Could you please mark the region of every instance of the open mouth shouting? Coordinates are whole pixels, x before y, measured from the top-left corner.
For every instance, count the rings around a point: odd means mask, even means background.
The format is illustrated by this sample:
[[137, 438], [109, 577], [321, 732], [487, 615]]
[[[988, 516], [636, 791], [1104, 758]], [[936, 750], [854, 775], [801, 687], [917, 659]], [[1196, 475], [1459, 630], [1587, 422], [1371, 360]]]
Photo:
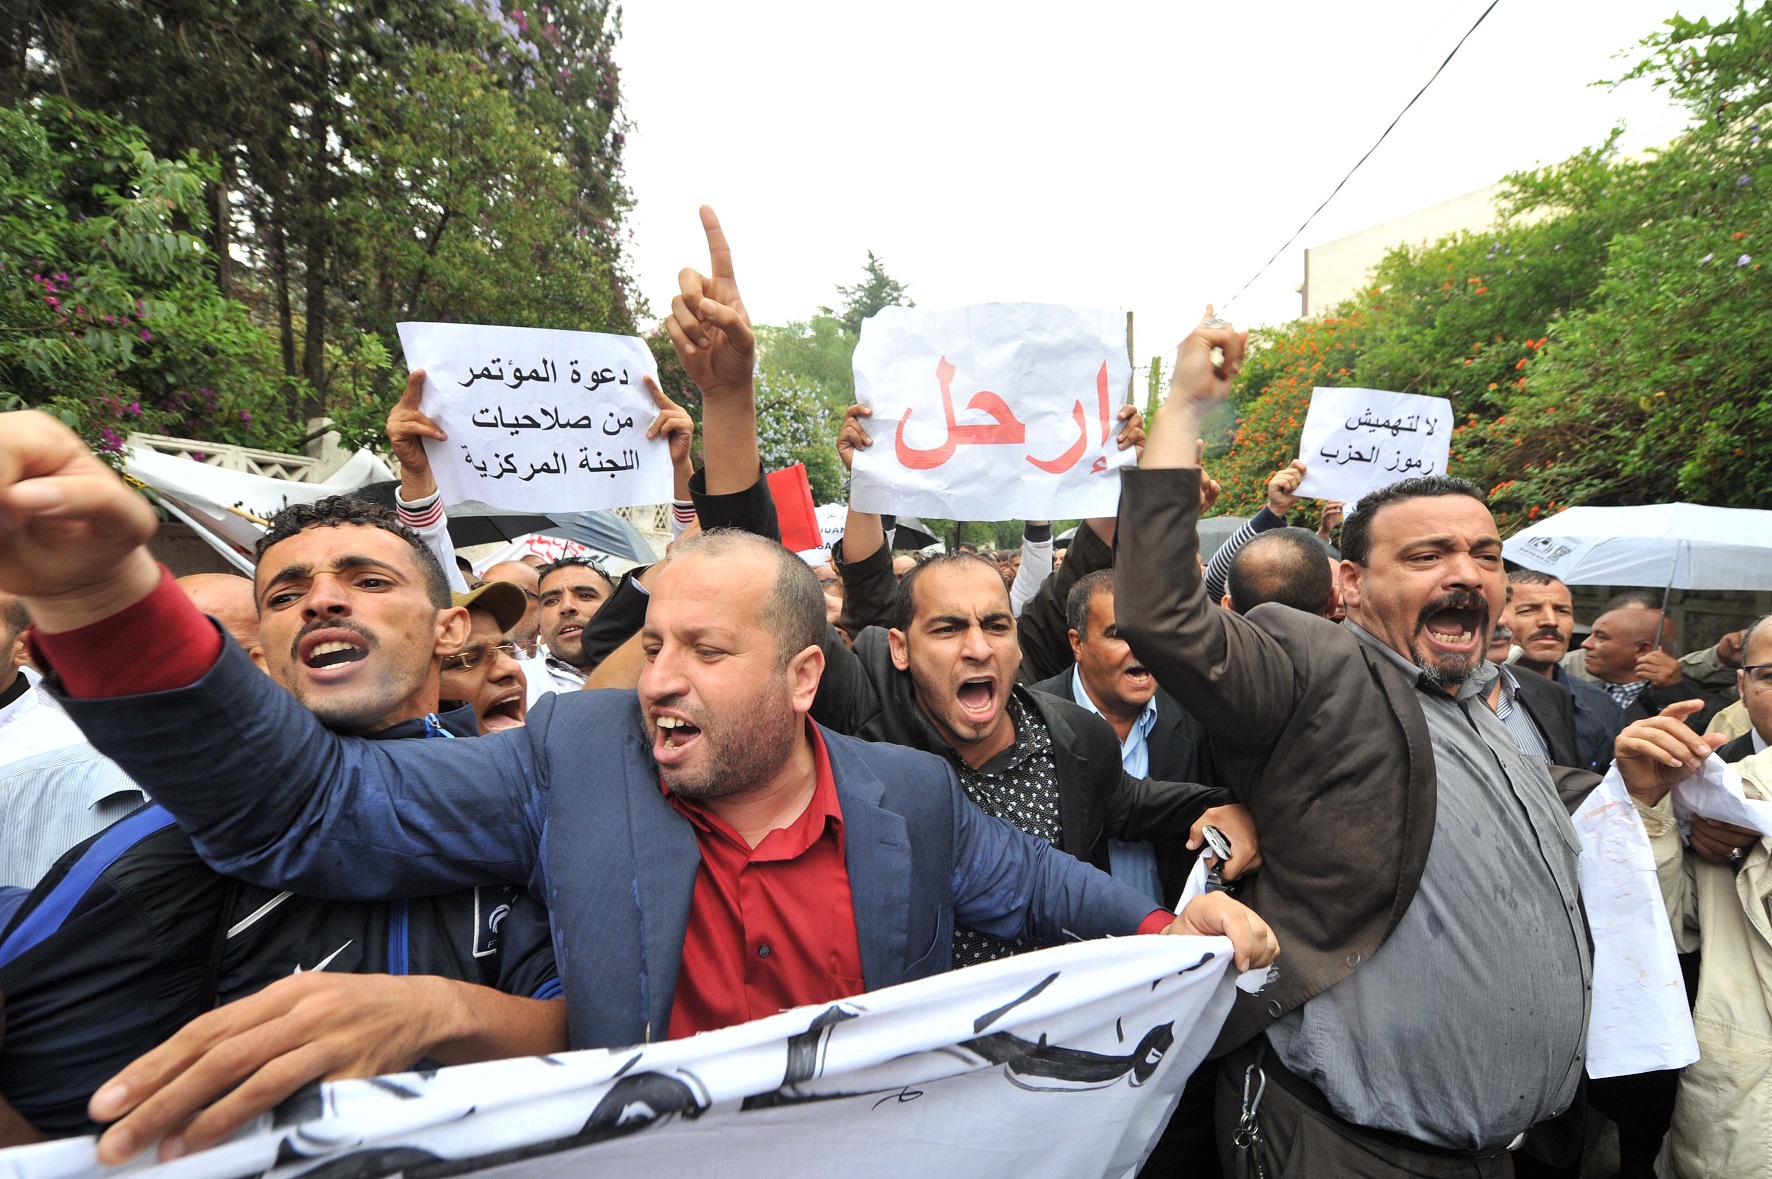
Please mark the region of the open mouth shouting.
[[296, 662], [305, 669], [310, 680], [326, 683], [344, 680], [354, 674], [357, 665], [368, 657], [374, 641], [365, 633], [335, 623], [303, 634], [297, 641]]
[[1150, 672], [1140, 663], [1134, 661], [1123, 668], [1121, 674], [1123, 679], [1128, 687], [1136, 691], [1140, 691], [1152, 687], [1153, 681]]
[[701, 740], [703, 730], [678, 713], [657, 712], [653, 718], [656, 731], [653, 744], [653, 756], [661, 766], [678, 765], [687, 755], [689, 750]]
[[959, 686], [956, 696], [961, 712], [967, 722], [978, 725], [988, 724], [996, 716], [999, 705], [997, 683], [994, 677], [975, 677], [963, 681]]
[[1450, 594], [1429, 603], [1420, 616], [1417, 633], [1426, 640], [1429, 651], [1459, 659], [1474, 656], [1486, 645], [1488, 626], [1488, 608], [1486, 600], [1478, 593]]
[[518, 689], [510, 689], [482, 708], [480, 719], [482, 728], [489, 733], [522, 726], [525, 722], [525, 693]]

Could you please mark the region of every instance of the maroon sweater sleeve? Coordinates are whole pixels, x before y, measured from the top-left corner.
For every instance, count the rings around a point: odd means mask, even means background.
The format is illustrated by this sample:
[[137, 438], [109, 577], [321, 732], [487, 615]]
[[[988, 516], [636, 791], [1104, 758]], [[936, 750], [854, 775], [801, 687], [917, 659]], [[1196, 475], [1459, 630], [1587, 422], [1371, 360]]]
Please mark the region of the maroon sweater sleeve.
[[171, 690], [194, 684], [218, 662], [225, 640], [215, 625], [201, 613], [163, 565], [161, 582], [147, 597], [112, 615], [76, 630], [50, 634], [33, 631], [31, 642], [38, 665], [59, 675], [64, 692], [75, 698], [112, 698]]
[[1141, 922], [1136, 932], [1140, 935], [1153, 934], [1159, 934], [1175, 921], [1175, 913], [1160, 909], [1153, 912]]

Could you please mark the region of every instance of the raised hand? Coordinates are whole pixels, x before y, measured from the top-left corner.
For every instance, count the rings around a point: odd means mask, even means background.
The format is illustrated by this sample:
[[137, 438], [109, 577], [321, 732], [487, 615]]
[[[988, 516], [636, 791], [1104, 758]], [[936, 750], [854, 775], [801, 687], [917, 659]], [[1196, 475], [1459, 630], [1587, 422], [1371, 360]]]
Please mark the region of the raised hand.
[[860, 419], [872, 416], [873, 410], [866, 405], [856, 404], [850, 406], [846, 411], [837, 441], [837, 451], [846, 470], [852, 470], [855, 451], [868, 449], [872, 444], [872, 438], [866, 431]]
[[1248, 333], [1237, 331], [1216, 318], [1214, 308], [1208, 304], [1203, 321], [1182, 342], [1178, 350], [1170, 388], [1170, 399], [1185, 401], [1204, 408], [1217, 404], [1228, 396], [1232, 382], [1240, 369], [1247, 349]]
[[1333, 535], [1334, 529], [1342, 523], [1345, 511], [1345, 505], [1340, 501], [1326, 501], [1321, 522], [1317, 534], [1325, 543], [1329, 543]]
[[401, 399], [390, 412], [385, 428], [390, 448], [400, 467], [402, 497], [409, 501], [421, 499], [435, 492], [437, 486], [421, 439], [429, 438], [442, 442], [447, 441], [447, 434], [419, 409], [425, 375], [424, 369], [410, 373]]
[[685, 409], [670, 399], [651, 375], [643, 376], [643, 383], [659, 412], [645, 434], [649, 440], [663, 436], [667, 439], [675, 478], [675, 497], [680, 500], [689, 499], [688, 482], [693, 473], [692, 450], [695, 428], [693, 419]]
[[730, 249], [715, 212], [707, 205], [699, 209], [710, 253], [710, 270], [706, 276], [689, 267], [679, 273], [680, 294], [674, 296], [665, 325], [685, 370], [705, 396], [712, 398], [727, 390], [750, 390], [755, 360], [755, 338], [735, 280]]
[[1268, 510], [1274, 515], [1284, 519], [1299, 505], [1300, 499], [1296, 492], [1307, 472], [1306, 463], [1301, 459], [1294, 459], [1272, 475], [1266, 485]]
[[45, 632], [70, 630], [101, 619], [145, 597], [159, 583], [160, 571], [144, 546], [156, 529], [155, 511], [87, 448], [77, 435], [56, 419], [35, 410], [0, 414], [0, 590], [23, 597], [36, 625]]

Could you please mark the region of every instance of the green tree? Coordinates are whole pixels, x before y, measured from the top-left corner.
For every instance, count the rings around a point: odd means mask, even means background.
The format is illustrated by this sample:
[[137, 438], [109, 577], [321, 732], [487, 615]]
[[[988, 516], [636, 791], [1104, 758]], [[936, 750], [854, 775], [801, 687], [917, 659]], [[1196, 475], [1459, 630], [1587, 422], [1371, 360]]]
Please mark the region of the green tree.
[[[889, 306], [915, 307], [914, 301], [908, 298], [906, 286], [894, 279], [887, 272], [883, 262], [870, 249], [862, 281], [852, 286], [838, 286], [838, 292], [844, 302], [839, 321], [852, 335], [859, 336], [863, 320]], [[831, 314], [828, 309], [823, 309], [827, 315]]]
[[203, 238], [207, 213], [203, 197], [210, 167], [193, 158], [168, 160], [151, 153], [138, 131], [109, 117], [48, 97], [22, 108], [0, 108], [0, 408], [42, 406], [81, 431], [96, 449], [116, 455], [130, 430], [170, 431], [220, 441], [275, 447], [294, 441], [287, 424], [274, 413], [287, 383], [277, 366], [274, 338], [252, 322], [243, 304], [221, 298], [212, 281], [214, 259]]
[[1392, 252], [1375, 269], [1370, 287], [1326, 315], [1261, 332], [1232, 397], [1238, 414], [1234, 443], [1216, 462], [1230, 510], [1253, 510], [1269, 472], [1292, 456], [1313, 385], [1371, 386], [1448, 397], [1457, 413], [1451, 468], [1488, 488], [1499, 523], [1507, 530], [1569, 505], [1691, 500], [1738, 506], [1772, 505], [1772, 297], [1762, 265], [1772, 245], [1772, 175], [1763, 129], [1772, 104], [1772, 6], [1743, 7], [1716, 24], [1675, 17], [1644, 43], [1647, 53], [1629, 76], [1651, 78], [1691, 111], [1694, 123], [1674, 143], [1641, 159], [1619, 159], [1612, 139], [1555, 167], [1510, 176], [1499, 220], [1492, 230]]

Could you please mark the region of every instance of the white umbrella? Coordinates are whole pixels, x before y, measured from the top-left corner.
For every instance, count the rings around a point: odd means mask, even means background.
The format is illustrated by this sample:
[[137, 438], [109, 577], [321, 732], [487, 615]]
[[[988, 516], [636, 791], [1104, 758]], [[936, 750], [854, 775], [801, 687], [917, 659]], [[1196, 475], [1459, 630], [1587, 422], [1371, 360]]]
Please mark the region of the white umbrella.
[[1764, 590], [1772, 587], [1772, 511], [1675, 503], [1635, 506], [1570, 508], [1520, 531], [1503, 545], [1504, 556], [1517, 564], [1556, 576], [1567, 584], [1641, 586], [1707, 590]]

